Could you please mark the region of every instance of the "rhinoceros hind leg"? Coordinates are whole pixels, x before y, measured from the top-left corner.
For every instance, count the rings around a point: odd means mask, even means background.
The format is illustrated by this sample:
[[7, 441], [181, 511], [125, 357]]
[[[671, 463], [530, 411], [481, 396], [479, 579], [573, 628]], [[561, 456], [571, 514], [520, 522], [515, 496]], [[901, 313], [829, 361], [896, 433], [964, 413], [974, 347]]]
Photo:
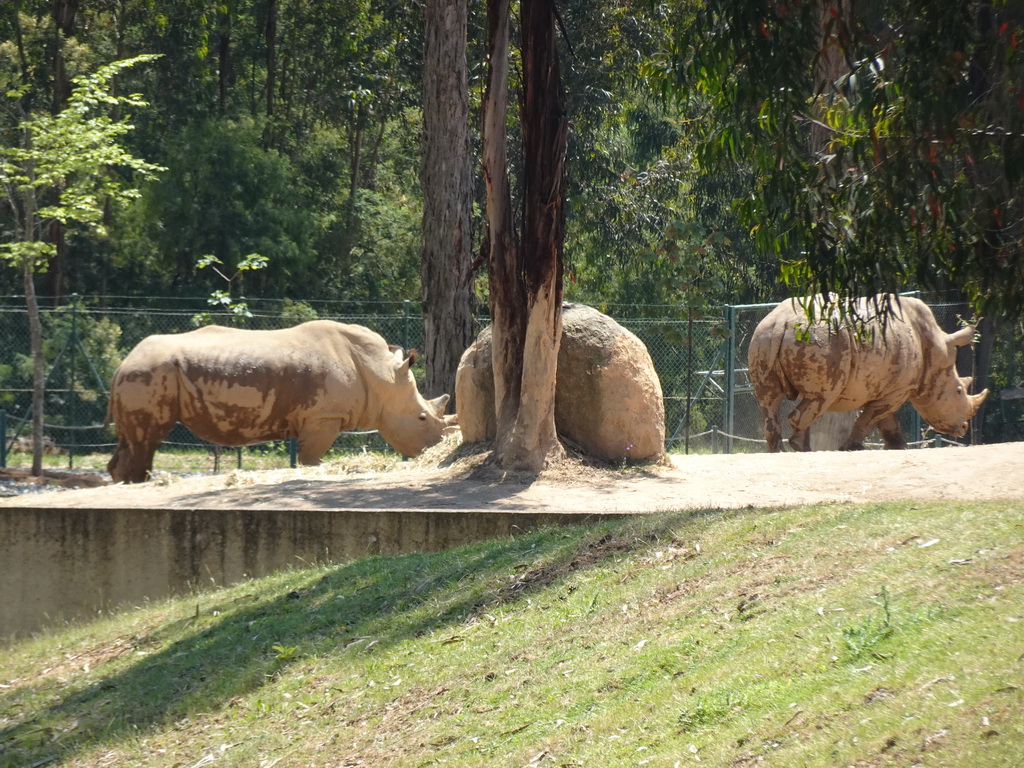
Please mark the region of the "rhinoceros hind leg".
[[[148, 480], [152, 469], [154, 456], [157, 449], [174, 427], [175, 422], [161, 423], [129, 413], [120, 415], [117, 423], [118, 443], [107, 469], [114, 482], [139, 483]], [[125, 436], [143, 436], [140, 441], [135, 441]]]
[[803, 398], [788, 419], [793, 431], [789, 443], [795, 451], [806, 452], [811, 450], [809, 428], [820, 416], [826, 408], [827, 404], [824, 399], [811, 397]]
[[154, 445], [130, 445], [127, 441], [119, 440], [118, 445], [107, 467], [113, 481], [127, 483], [139, 483], [147, 480], [152, 469], [154, 454], [159, 441]]
[[780, 396], [771, 401], [768, 405], [760, 408], [763, 420], [763, 429], [768, 451], [772, 453], [780, 452], [782, 434], [780, 422], [778, 416], [779, 409], [781, 405], [782, 397]]

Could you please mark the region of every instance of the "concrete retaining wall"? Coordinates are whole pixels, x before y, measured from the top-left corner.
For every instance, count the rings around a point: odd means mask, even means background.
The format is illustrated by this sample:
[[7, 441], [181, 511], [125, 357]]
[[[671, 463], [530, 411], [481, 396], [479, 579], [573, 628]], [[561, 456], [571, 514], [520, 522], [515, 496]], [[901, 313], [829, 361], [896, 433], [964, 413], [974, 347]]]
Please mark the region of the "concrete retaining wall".
[[232, 583], [291, 567], [316, 562], [341, 562], [370, 554], [434, 551], [478, 540], [510, 535], [544, 526], [578, 523], [621, 516], [487, 511], [398, 510], [394, 511], [349, 510], [125, 509], [72, 509], [0, 508], [0, 639], [25, 635], [56, 622], [90, 617], [115, 607]]

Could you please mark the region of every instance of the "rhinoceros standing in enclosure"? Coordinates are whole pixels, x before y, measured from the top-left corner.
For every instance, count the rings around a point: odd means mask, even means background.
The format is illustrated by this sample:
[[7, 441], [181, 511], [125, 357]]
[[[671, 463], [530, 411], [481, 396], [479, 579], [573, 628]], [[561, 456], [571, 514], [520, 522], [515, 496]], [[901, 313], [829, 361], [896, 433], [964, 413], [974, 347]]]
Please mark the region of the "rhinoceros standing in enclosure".
[[989, 391], [969, 396], [970, 378], [959, 378], [955, 366], [957, 347], [971, 343], [975, 328], [969, 326], [949, 335], [940, 328], [928, 306], [916, 298], [889, 296], [894, 312], [883, 325], [884, 296], [856, 300], [852, 308], [865, 323], [859, 330], [833, 314], [823, 318], [823, 312], [834, 312], [836, 305], [828, 306], [821, 296], [815, 298], [814, 325], [808, 322], [804, 299], [783, 301], [758, 324], [751, 339], [748, 355], [749, 374], [764, 420], [764, 431], [770, 452], [780, 451], [781, 432], [778, 414], [782, 399], [800, 400], [789, 421], [794, 431], [789, 443], [798, 451], [810, 450], [808, 428], [824, 411], [861, 411], [842, 450], [862, 449], [865, 436], [877, 425], [888, 448], [907, 448], [895, 413], [907, 399], [936, 431], [961, 437]]
[[446, 427], [456, 426], [456, 416], [443, 416], [448, 394], [428, 402], [420, 395], [409, 367], [416, 357], [406, 357], [400, 348], [390, 347], [381, 336], [361, 326], [318, 320], [281, 330], [257, 331], [208, 326], [185, 334], [148, 336], [131, 351], [113, 376], [108, 416], [115, 424], [119, 443], [107, 468], [114, 481], [142, 482], [151, 470], [155, 450], [179, 420], [202, 440], [225, 446], [240, 446], [277, 439], [298, 438], [298, 458], [304, 464], [318, 464], [341, 430], [375, 429], [398, 451], [409, 457], [440, 441]]

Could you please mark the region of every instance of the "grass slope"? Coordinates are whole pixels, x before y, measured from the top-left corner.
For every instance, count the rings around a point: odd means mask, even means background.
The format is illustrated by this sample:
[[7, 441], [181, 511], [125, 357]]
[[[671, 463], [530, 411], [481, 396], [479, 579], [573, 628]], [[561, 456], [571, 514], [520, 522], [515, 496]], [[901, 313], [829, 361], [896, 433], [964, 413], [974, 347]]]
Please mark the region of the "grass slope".
[[992, 503], [818, 507], [658, 516], [589, 528], [555, 529], [441, 553], [376, 558], [285, 573], [225, 590], [145, 607], [15, 644], [4, 652], [0, 682], [0, 765], [9, 766], [410, 766], [854, 765], [1020, 766], [1024, 747], [1024, 515], [1018, 504]]

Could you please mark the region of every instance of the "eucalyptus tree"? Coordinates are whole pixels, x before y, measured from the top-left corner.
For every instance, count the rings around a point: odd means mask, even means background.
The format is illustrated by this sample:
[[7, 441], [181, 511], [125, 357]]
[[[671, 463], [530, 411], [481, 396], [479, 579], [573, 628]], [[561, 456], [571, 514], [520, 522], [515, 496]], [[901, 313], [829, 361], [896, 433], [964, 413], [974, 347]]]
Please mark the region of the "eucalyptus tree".
[[536, 471], [564, 454], [554, 424], [555, 376], [561, 333], [565, 207], [565, 161], [568, 131], [556, 42], [556, 11], [552, 0], [524, 0], [520, 3], [522, 80], [520, 123], [522, 134], [523, 215], [521, 234], [515, 228], [507, 166], [506, 114], [508, 95], [510, 21], [508, 0], [488, 0], [489, 72], [483, 127], [483, 163], [487, 189], [490, 300], [497, 436], [495, 452], [500, 463], [508, 467]]
[[424, 390], [432, 396], [454, 391], [455, 374], [461, 355], [473, 340], [472, 224], [471, 219], [473, 186], [471, 157], [467, 45], [468, 3], [464, 0], [428, 0], [424, 5], [423, 127], [421, 153], [420, 178], [423, 195], [421, 274], [424, 331], [424, 350], [427, 361], [427, 373]]

